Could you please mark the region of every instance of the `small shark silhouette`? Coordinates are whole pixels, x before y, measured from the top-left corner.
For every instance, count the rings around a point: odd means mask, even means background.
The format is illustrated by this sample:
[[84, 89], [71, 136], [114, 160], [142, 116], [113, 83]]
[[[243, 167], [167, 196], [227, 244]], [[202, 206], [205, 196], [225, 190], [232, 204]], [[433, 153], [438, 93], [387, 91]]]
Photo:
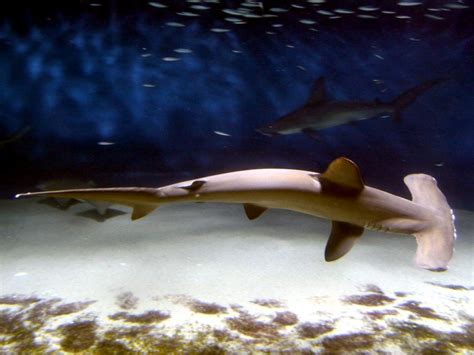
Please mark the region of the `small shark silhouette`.
[[400, 120], [400, 112], [413, 102], [422, 94], [446, 79], [438, 79], [424, 82], [406, 91], [390, 102], [384, 102], [377, 100], [371, 102], [353, 101], [327, 101], [324, 77], [320, 77], [314, 84], [311, 94], [307, 102], [301, 107], [283, 117], [267, 126], [257, 129], [257, 131], [265, 135], [271, 136], [293, 134], [302, 132], [317, 138], [317, 130], [323, 129], [356, 121], [375, 117], [379, 116], [392, 115], [395, 120]]
[[239, 171], [192, 180], [157, 188], [146, 188], [134, 187], [79, 189], [18, 194], [16, 197], [48, 196], [66, 198], [73, 198], [90, 201], [95, 200], [125, 205], [133, 208], [132, 220], [146, 216], [162, 204], [178, 202], [209, 202], [242, 203], [248, 218], [252, 220], [258, 217], [269, 208], [287, 209], [332, 220], [332, 229], [325, 251], [325, 260], [330, 261], [338, 259], [347, 253], [366, 228], [382, 231], [414, 235], [417, 241], [416, 265], [434, 271], [445, 271], [453, 253], [453, 247], [456, 236], [453, 222], [454, 217], [445, 197], [437, 187], [435, 179], [425, 174], [407, 175], [404, 180], [412, 195], [412, 201], [364, 185], [356, 164], [345, 158], [339, 158], [332, 162], [324, 173], [285, 169], [260, 169]]

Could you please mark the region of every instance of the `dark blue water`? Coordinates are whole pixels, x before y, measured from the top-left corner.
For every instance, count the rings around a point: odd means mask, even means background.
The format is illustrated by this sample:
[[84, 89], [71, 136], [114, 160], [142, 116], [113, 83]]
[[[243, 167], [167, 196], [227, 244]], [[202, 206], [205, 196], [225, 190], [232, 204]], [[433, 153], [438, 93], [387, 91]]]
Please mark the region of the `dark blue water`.
[[[291, 2], [262, 2], [261, 6], [246, 6], [236, 1], [207, 2], [161, 1], [166, 8], [145, 2], [77, 1], [65, 5], [58, 1], [18, 2], [18, 8], [4, 11], [0, 23], [0, 139], [17, 138], [0, 145], [1, 189], [4, 196], [32, 186], [42, 179], [65, 175], [93, 178], [101, 185], [132, 184], [157, 185], [182, 176], [197, 176], [238, 169], [278, 166], [321, 171], [337, 156], [347, 156], [357, 162], [368, 184], [407, 194], [401, 179], [408, 173], [423, 172], [435, 176], [454, 207], [473, 209], [474, 183], [474, 44], [473, 9], [454, 1], [428, 1], [416, 6], [401, 6], [395, 1], [371, 1]], [[328, 95], [336, 100], [391, 100], [403, 91], [426, 80], [445, 78], [449, 79], [427, 92], [403, 112], [401, 122], [379, 118], [319, 131], [319, 141], [302, 134], [278, 137], [266, 137], [256, 132], [256, 128], [274, 120], [305, 103], [314, 79], [325, 76]], [[239, 7], [254, 17], [231, 14], [223, 10], [238, 11]], [[355, 11], [350, 15], [334, 11], [341, 8]], [[200, 16], [187, 16], [187, 11]], [[230, 31], [216, 32], [216, 28]], [[209, 8], [191, 8], [197, 5]]]

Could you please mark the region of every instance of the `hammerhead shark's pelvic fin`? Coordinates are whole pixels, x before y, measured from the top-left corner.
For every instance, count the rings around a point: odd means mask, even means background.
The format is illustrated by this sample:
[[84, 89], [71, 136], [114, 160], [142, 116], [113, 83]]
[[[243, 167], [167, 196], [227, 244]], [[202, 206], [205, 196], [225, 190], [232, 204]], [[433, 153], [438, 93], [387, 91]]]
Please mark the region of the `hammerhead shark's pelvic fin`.
[[217, 202], [242, 204], [248, 218], [252, 220], [262, 215], [267, 209], [274, 208], [291, 210], [327, 219], [332, 221], [332, 230], [325, 249], [325, 260], [330, 261], [337, 260], [349, 252], [365, 229], [413, 235], [416, 239], [418, 245], [415, 262], [418, 266], [434, 271], [446, 270], [452, 255], [455, 238], [454, 217], [445, 197], [438, 188], [435, 179], [428, 175], [416, 174], [406, 176], [404, 180], [412, 195], [411, 201], [365, 185], [356, 164], [347, 158], [338, 158], [332, 162], [324, 173], [287, 169], [264, 169], [246, 170], [205, 177], [157, 188], [126, 187], [110, 188], [96, 188], [38, 192], [19, 194], [15, 197], [46, 196], [68, 198], [91, 201], [104, 201], [114, 204], [122, 204], [133, 208], [132, 219], [136, 220], [149, 214], [162, 204], [180, 202]]

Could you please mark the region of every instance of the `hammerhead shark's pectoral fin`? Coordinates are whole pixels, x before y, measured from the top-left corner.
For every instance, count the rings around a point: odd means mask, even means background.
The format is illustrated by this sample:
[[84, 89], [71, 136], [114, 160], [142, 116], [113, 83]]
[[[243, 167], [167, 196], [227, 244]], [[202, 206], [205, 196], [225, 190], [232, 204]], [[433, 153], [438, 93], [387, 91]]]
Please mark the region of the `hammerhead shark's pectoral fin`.
[[267, 210], [267, 208], [252, 204], [245, 203], [243, 206], [246, 214], [249, 220], [253, 220], [257, 218]]
[[141, 218], [147, 215], [155, 210], [158, 206], [156, 205], [134, 205], [133, 207], [133, 211], [131, 217], [132, 220], [136, 220]]
[[363, 234], [364, 228], [359, 226], [344, 222], [332, 221], [332, 230], [325, 249], [325, 260], [329, 262], [330, 261], [334, 261], [340, 258], [349, 252], [353, 246], [356, 240]]

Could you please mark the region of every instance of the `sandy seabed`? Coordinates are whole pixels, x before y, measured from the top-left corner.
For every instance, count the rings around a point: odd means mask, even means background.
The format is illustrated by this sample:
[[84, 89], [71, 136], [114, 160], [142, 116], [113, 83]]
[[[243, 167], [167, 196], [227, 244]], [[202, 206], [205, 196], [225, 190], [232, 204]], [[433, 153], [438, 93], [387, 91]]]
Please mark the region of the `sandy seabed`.
[[415, 268], [413, 264], [416, 243], [413, 237], [367, 231], [349, 254], [337, 262], [325, 263], [323, 254], [330, 227], [329, 221], [286, 211], [271, 210], [255, 221], [247, 221], [241, 205], [193, 204], [163, 206], [145, 218], [132, 223], [129, 208], [113, 206], [104, 219], [86, 203], [76, 204], [63, 211], [50, 200], [3, 201], [0, 206], [0, 353], [58, 352], [121, 353], [151, 352], [160, 353], [228, 353], [285, 351], [293, 353], [474, 353], [474, 212], [456, 211], [458, 236], [455, 255], [447, 272], [435, 273]]

